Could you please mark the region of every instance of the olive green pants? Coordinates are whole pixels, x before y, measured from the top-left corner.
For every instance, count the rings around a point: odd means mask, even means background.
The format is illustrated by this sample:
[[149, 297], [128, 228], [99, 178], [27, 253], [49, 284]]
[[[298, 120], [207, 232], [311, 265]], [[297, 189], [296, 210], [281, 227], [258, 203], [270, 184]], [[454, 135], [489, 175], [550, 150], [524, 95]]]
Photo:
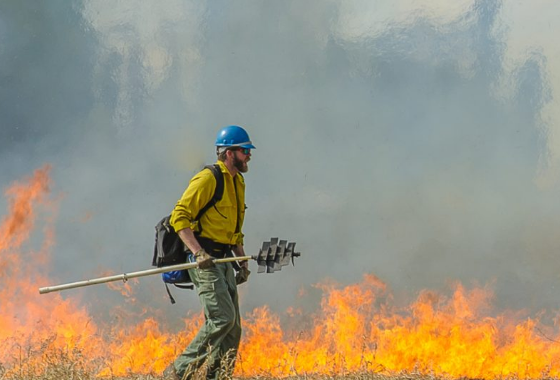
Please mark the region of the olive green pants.
[[[184, 351], [174, 362], [177, 373], [182, 379], [186, 372], [188, 379], [190, 373], [206, 362], [208, 363], [208, 378], [216, 378], [221, 367], [227, 369], [230, 376], [233, 369], [241, 337], [241, 329], [237, 288], [234, 271], [230, 263], [219, 263], [212, 269], [189, 269], [190, 277], [196, 288], [204, 311], [205, 323], [192, 341]], [[231, 361], [228, 363], [222, 363], [222, 359]]]

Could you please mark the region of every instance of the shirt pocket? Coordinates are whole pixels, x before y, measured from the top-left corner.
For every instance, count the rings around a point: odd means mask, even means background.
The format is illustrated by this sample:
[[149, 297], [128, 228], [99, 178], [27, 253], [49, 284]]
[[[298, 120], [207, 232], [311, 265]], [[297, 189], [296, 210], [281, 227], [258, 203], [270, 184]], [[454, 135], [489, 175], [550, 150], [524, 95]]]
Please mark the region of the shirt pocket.
[[220, 212], [221, 211], [223, 210], [226, 211], [232, 208], [233, 208], [234, 205], [231, 200], [227, 197], [226, 197], [224, 193], [224, 197], [221, 201], [217, 202], [216, 206]]
[[219, 219], [221, 217], [224, 222], [227, 221], [226, 224], [228, 225], [236, 222], [237, 215], [236, 210], [236, 206], [231, 199], [225, 196], [224, 193], [224, 198], [216, 204], [212, 210]]

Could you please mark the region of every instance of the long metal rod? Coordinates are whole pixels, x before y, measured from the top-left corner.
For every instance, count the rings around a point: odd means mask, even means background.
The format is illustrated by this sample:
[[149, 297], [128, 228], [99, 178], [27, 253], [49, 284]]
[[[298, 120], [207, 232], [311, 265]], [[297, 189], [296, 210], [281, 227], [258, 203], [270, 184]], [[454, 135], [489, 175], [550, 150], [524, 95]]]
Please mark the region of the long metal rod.
[[[178, 270], [188, 269], [197, 267], [198, 263], [186, 263], [170, 266], [157, 268], [122, 274], [98, 278], [59, 285], [39, 288], [39, 293], [42, 294], [58, 291], [98, 284], [121, 280], [125, 282], [129, 279], [146, 276]], [[257, 257], [247, 256], [240, 256], [236, 257], [231, 257], [213, 260], [216, 263], [222, 263], [255, 259]]]

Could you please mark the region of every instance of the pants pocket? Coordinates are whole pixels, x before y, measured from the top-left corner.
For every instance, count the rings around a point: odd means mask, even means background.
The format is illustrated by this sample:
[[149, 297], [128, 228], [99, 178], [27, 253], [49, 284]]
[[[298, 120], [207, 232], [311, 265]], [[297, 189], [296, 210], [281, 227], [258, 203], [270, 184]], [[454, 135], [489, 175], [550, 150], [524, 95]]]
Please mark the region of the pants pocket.
[[228, 322], [231, 317], [231, 299], [228, 292], [228, 288], [224, 278], [217, 273], [218, 268], [210, 268], [212, 269], [200, 270], [199, 273], [199, 283], [197, 289], [198, 294], [205, 313], [205, 316], [213, 321], [217, 326]]

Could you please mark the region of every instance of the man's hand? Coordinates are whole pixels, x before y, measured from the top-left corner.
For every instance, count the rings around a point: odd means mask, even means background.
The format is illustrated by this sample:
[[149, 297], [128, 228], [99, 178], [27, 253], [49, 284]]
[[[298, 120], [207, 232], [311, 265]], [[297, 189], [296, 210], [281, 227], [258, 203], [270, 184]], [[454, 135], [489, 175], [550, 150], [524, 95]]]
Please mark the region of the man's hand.
[[207, 269], [215, 267], [215, 264], [212, 257], [203, 249], [198, 250], [194, 255], [199, 268], [202, 269]]
[[247, 282], [249, 276], [251, 272], [250, 271], [247, 267], [247, 265], [241, 265], [239, 270], [236, 275], [236, 284], [239, 285], [243, 283]]

